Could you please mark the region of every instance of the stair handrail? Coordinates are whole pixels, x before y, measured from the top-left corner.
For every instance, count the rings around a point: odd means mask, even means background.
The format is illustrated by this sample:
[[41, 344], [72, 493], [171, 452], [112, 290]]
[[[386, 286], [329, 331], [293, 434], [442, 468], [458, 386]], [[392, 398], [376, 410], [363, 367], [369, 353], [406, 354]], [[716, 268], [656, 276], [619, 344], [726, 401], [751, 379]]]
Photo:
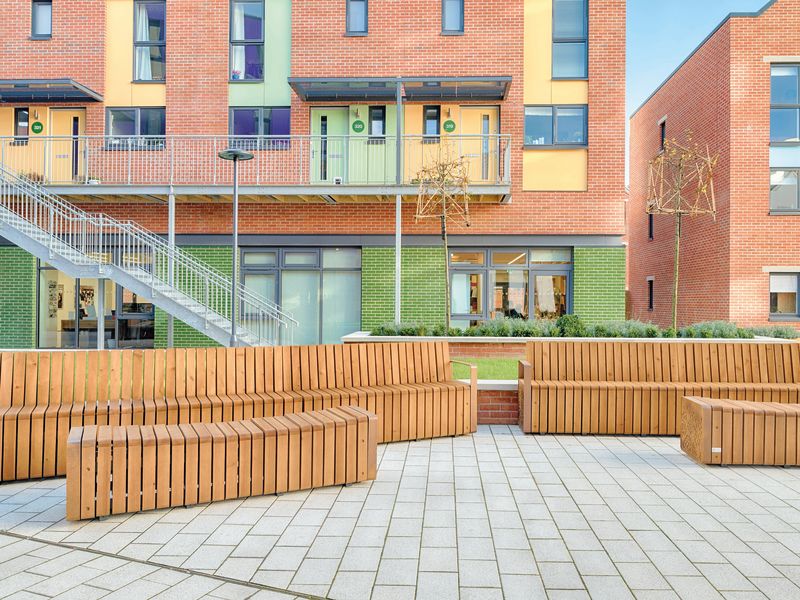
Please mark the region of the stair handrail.
[[[223, 312], [230, 312], [229, 297], [231, 286], [230, 279], [203, 262], [132, 221], [121, 221], [100, 213], [92, 213], [80, 209], [48, 191], [42, 186], [22, 175], [11, 172], [0, 164], [0, 182], [16, 187], [49, 213], [50, 235], [54, 234], [53, 225], [56, 213], [60, 223], [66, 221], [91, 225], [97, 232], [89, 235], [98, 236], [100, 241], [94, 249], [98, 251], [103, 248], [103, 236], [109, 242], [112, 238], [117, 246], [128, 249], [149, 250], [152, 254], [152, 270], [150, 274], [153, 284], [156, 279], [198, 302], [205, 310], [207, 316], [211, 314], [230, 320]], [[277, 340], [278, 332], [274, 330], [265, 336], [263, 322], [265, 317], [274, 321], [290, 333], [292, 327], [298, 326], [298, 322], [276, 304], [248, 289], [240, 282], [237, 287], [238, 296], [243, 309], [237, 312], [237, 327], [257, 337], [259, 341], [265, 338]], [[157, 255], [162, 258], [162, 266], [172, 265], [173, 274], [176, 267], [182, 268], [204, 283], [204, 295], [194, 294], [157, 273]], [[102, 252], [86, 253], [86, 247], [78, 247], [70, 240], [59, 238], [59, 242], [90, 258], [99, 265], [112, 264], [126, 270], [123, 251], [117, 253], [118, 264], [104, 256]], [[209, 305], [209, 287], [219, 290], [214, 296], [221, 301], [222, 309]], [[44, 229], [40, 223], [34, 222], [36, 226]], [[254, 320], [257, 330], [252, 332]], [[75, 229], [70, 227], [73, 237]]]

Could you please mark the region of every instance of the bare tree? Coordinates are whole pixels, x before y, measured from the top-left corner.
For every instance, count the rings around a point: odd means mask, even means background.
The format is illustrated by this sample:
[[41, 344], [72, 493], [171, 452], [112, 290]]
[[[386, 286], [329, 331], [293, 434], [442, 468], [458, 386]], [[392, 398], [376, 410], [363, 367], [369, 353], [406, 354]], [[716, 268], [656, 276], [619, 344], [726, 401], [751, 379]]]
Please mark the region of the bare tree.
[[649, 189], [646, 210], [649, 215], [673, 215], [675, 223], [674, 275], [672, 299], [672, 328], [677, 331], [677, 313], [679, 290], [679, 267], [683, 216], [711, 215], [716, 220], [716, 207], [713, 182], [713, 173], [719, 158], [718, 154], [712, 154], [707, 145], [703, 148], [693, 141], [691, 132], [687, 130], [684, 143], [673, 139], [665, 140], [662, 152], [649, 163]]
[[415, 220], [434, 218], [440, 219], [445, 263], [445, 327], [449, 331], [451, 318], [449, 268], [448, 221], [466, 227], [470, 226], [469, 202], [470, 198], [468, 191], [469, 179], [469, 163], [463, 156], [453, 157], [442, 151], [440, 144], [437, 155], [418, 171], [419, 189]]

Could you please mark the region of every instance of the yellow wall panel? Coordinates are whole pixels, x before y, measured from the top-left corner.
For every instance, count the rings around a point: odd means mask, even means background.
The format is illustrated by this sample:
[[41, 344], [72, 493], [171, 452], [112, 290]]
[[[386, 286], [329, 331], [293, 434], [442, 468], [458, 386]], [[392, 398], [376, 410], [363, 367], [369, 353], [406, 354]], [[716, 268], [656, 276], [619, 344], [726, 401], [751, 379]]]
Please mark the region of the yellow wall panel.
[[123, 106], [166, 106], [166, 84], [150, 83], [137, 84], [132, 82], [133, 76], [133, 51], [134, 13], [133, 0], [106, 0], [106, 66], [105, 89], [105, 104], [110, 107]]
[[572, 191], [579, 192], [587, 190], [588, 170], [588, 151], [584, 149], [551, 150], [524, 150], [523, 155], [523, 191]]

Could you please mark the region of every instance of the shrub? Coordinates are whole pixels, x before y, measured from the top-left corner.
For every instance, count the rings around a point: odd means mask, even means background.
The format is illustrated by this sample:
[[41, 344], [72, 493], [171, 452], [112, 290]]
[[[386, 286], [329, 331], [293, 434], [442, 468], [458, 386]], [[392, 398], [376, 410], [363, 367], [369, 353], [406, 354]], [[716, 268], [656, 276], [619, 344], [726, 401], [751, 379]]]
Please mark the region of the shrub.
[[561, 337], [585, 337], [587, 333], [586, 327], [581, 318], [577, 315], [571, 314], [567, 314], [558, 318], [556, 324], [560, 332]]
[[493, 319], [480, 324], [478, 326], [470, 328], [470, 330], [474, 330], [474, 335], [482, 337], [510, 337], [512, 329], [510, 323], [510, 319], [501, 318], [499, 319]]
[[740, 338], [745, 339], [753, 338], [754, 334], [749, 330], [737, 327], [736, 324], [722, 321], [711, 321], [694, 324], [679, 329], [678, 333], [678, 337], [685, 338], [700, 338], [707, 339], [711, 338], [728, 339]]
[[755, 336], [760, 336], [785, 339], [797, 339], [800, 335], [797, 329], [789, 326], [775, 326], [771, 327], [760, 327], [750, 329]]
[[592, 337], [623, 338], [657, 338], [661, 336], [661, 331], [657, 326], [651, 323], [646, 323], [634, 320], [626, 321], [613, 321], [607, 322], [587, 328], [587, 336]]
[[444, 324], [437, 324], [430, 331], [429, 335], [439, 337], [459, 337], [465, 334], [461, 329], [456, 327], [452, 327], [448, 330]]
[[392, 323], [385, 323], [375, 328], [371, 331], [371, 335], [376, 336], [424, 336], [428, 335], [428, 329], [424, 324], [416, 323], [402, 323], [398, 324]]
[[555, 320], [549, 319], [537, 319], [533, 320], [515, 319], [510, 319], [509, 322], [512, 337], [558, 337], [560, 333]]

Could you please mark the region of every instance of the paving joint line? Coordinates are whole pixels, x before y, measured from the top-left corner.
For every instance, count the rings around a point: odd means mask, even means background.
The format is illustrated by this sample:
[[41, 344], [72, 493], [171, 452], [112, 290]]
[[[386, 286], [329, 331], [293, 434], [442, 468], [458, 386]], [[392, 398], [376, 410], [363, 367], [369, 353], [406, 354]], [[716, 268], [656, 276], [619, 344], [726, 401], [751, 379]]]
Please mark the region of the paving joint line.
[[290, 597], [298, 597], [310, 600], [328, 600], [324, 597], [254, 582], [240, 580], [215, 574], [211, 574], [186, 568], [164, 564], [148, 560], [130, 557], [95, 549], [78, 546], [71, 544], [24, 535], [5, 530], [0, 530], [0, 534], [22, 540], [31, 541], [70, 550], [86, 552], [100, 556], [119, 559], [130, 562], [168, 570], [193, 576], [198, 576], [213, 579], [225, 583], [284, 594]]

